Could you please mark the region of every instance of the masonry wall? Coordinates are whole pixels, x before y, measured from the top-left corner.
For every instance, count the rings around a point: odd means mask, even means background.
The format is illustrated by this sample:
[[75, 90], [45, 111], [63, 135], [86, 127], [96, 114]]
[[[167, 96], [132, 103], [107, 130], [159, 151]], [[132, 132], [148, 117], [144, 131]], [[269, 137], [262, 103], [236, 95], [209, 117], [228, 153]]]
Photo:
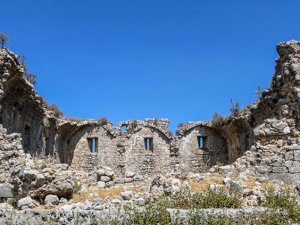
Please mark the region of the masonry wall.
[[[70, 142], [68, 148], [73, 153], [73, 158], [71, 164], [71, 168], [79, 170], [91, 171], [96, 169], [102, 166], [106, 166], [111, 168], [115, 170], [118, 164], [119, 159], [117, 149], [116, 138], [107, 130], [102, 126], [93, 126], [91, 127], [83, 127], [78, 131], [70, 138]], [[92, 152], [92, 148], [90, 141], [95, 138], [96, 146], [94, 146], [96, 152]]]
[[[149, 175], [166, 171], [169, 166], [170, 160], [170, 139], [164, 134], [156, 128], [148, 127], [143, 127], [129, 136], [125, 138], [125, 152], [124, 156], [125, 172], [132, 172], [143, 175]], [[153, 141], [153, 151], [146, 150], [145, 145], [145, 138], [151, 138]]]
[[[179, 162], [183, 165], [184, 169], [190, 171], [202, 171], [213, 165], [218, 164], [227, 164], [228, 160], [228, 153], [226, 144], [226, 140], [212, 128], [207, 127], [203, 126], [195, 126], [185, 132], [179, 140], [178, 142], [179, 148], [177, 157], [179, 158]], [[199, 138], [203, 138], [203, 147], [202, 149], [199, 142]]]
[[[259, 100], [234, 115], [229, 116], [218, 121], [198, 122], [189, 122], [180, 127], [177, 131], [176, 136], [172, 136], [168, 130], [168, 120], [148, 119], [144, 121], [123, 121], [115, 128], [109, 123], [104, 125], [95, 120], [74, 120], [68, 117], [56, 116], [51, 111], [47, 110], [31, 84], [24, 78], [22, 68], [16, 55], [6, 49], [0, 49], [0, 122], [9, 133], [17, 132], [22, 134], [22, 144], [26, 152], [39, 157], [51, 156], [60, 162], [69, 164], [72, 168], [89, 171], [105, 166], [111, 167], [116, 173], [123, 175], [127, 172], [133, 172], [141, 174], [165, 173], [169, 168], [175, 169], [181, 166], [190, 169], [199, 169], [204, 162], [213, 165], [219, 162], [223, 164], [232, 164], [238, 167], [254, 167], [256, 172], [282, 179], [288, 177], [292, 180], [300, 176], [300, 65], [300, 42], [292, 41], [277, 44], [277, 50], [279, 54], [271, 86], [263, 92]], [[97, 137], [98, 153], [91, 153], [89, 148], [87, 139]], [[145, 151], [145, 138], [153, 138], [153, 151]], [[197, 137], [202, 136], [207, 137], [205, 149], [199, 149]], [[120, 127], [123, 123], [129, 127], [126, 133], [122, 133]]]

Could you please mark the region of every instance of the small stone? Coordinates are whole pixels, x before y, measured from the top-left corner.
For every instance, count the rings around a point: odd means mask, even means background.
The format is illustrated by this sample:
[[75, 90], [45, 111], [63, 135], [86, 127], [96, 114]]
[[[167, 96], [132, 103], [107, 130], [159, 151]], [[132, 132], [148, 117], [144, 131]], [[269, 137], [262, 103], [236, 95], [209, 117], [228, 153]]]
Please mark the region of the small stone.
[[115, 176], [114, 175], [114, 171], [110, 170], [106, 170], [105, 172], [106, 176], [111, 177]]
[[289, 134], [290, 132], [290, 128], [289, 127], [285, 127], [283, 130], [284, 135], [285, 134]]
[[126, 172], [125, 176], [128, 178], [133, 178], [135, 175], [135, 173], [133, 172]]
[[125, 192], [121, 192], [121, 194], [120, 194], [123, 199], [126, 200], [130, 200], [133, 196], [133, 192], [131, 191], [123, 191]]
[[230, 183], [231, 179], [228, 177], [227, 177], [223, 179], [223, 183], [226, 185]]
[[139, 198], [136, 200], [137, 204], [137, 205], [142, 206], [144, 206], [146, 201], [145, 200], [144, 198]]
[[109, 188], [115, 185], [115, 182], [114, 181], [110, 181], [106, 183], [105, 182], [105, 187]]
[[97, 183], [97, 187], [100, 188], [104, 188], [106, 185], [106, 183], [102, 181], [100, 181]]
[[106, 176], [101, 176], [101, 179], [100, 180], [104, 182], [108, 182], [112, 179], [110, 177]]
[[142, 181], [143, 180], [143, 176], [139, 175], [135, 175], [133, 178], [134, 181]]

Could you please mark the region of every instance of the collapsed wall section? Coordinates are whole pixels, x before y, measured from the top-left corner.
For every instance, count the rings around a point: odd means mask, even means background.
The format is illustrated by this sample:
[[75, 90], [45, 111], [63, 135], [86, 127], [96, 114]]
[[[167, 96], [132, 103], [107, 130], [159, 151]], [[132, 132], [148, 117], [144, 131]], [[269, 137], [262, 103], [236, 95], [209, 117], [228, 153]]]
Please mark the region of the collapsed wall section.
[[8, 133], [15, 133], [13, 132], [21, 133], [23, 138], [22, 142], [25, 152], [37, 156], [42, 156], [49, 155], [53, 156], [54, 152], [53, 145], [54, 147], [55, 127], [55, 119], [46, 116], [46, 112], [44, 108], [43, 101], [34, 90], [32, 85], [23, 77], [24, 69], [22, 65], [20, 65], [17, 55], [1, 47], [0, 52], [0, 103], [1, 107], [0, 112], [0, 123], [6, 128]]

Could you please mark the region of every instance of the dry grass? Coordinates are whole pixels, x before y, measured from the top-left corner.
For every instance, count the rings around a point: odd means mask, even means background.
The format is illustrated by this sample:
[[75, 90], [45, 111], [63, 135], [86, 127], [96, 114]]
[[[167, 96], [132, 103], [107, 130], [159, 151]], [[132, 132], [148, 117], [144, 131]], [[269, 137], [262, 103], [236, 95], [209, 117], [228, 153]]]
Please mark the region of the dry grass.
[[190, 181], [191, 191], [194, 192], [200, 192], [207, 189], [208, 188], [210, 184], [223, 184], [223, 181], [224, 177], [220, 175], [221, 176], [207, 177], [202, 180], [198, 182], [194, 181]]
[[90, 201], [94, 199], [96, 198], [94, 197], [99, 197], [103, 199], [109, 197], [118, 197], [123, 190], [123, 188], [121, 187], [117, 187], [105, 189], [106, 188], [89, 187], [87, 191], [82, 193], [74, 194], [72, 200], [75, 202], [84, 202], [88, 200]]
[[131, 188], [132, 191], [136, 193], [141, 193], [145, 192], [145, 187], [141, 186], [138, 186]]
[[244, 182], [247, 188], [252, 189], [253, 189], [255, 185], [256, 179], [255, 177], [247, 177], [247, 178]]

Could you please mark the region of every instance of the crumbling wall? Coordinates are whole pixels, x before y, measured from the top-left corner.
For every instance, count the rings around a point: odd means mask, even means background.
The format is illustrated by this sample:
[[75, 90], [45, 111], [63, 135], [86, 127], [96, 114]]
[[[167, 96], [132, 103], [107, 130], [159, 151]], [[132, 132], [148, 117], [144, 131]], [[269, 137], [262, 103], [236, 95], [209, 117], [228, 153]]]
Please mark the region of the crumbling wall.
[[[102, 166], [108, 166], [121, 176], [129, 172], [140, 174], [166, 173], [170, 168], [175, 169], [182, 165], [188, 169], [200, 168], [203, 162], [207, 161], [210, 166], [219, 162], [223, 164], [233, 164], [240, 168], [244, 166], [254, 168], [259, 173], [266, 173], [273, 177], [297, 177], [300, 172], [300, 162], [299, 158], [300, 144], [300, 51], [300, 41], [281, 42], [276, 48], [279, 54], [271, 86], [263, 92], [259, 100], [236, 114], [225, 118], [218, 122], [214, 121], [202, 122], [189, 122], [180, 127], [177, 131], [177, 135], [173, 137], [168, 129], [168, 119], [147, 119], [143, 121], [123, 121], [114, 129], [111, 123], [103, 124], [96, 120], [73, 120], [67, 117], [56, 116], [46, 109], [44, 104], [31, 85], [22, 75], [24, 71], [16, 55], [6, 49], [0, 49], [0, 121], [10, 134], [16, 132], [21, 134], [23, 147], [26, 152], [41, 157], [49, 155], [55, 158], [60, 162], [69, 164], [74, 169], [91, 171]], [[97, 138], [98, 151], [94, 153], [90, 152], [89, 138]], [[199, 148], [199, 135], [206, 138], [205, 148]], [[146, 150], [145, 138], [151, 139], [151, 150]], [[125, 131], [121, 131], [123, 126], [127, 127]]]
[[6, 49], [1, 48], [0, 51], [0, 95], [0, 103], [1, 107], [0, 114], [0, 123], [6, 128], [8, 133], [12, 133], [16, 132], [22, 134], [22, 141], [25, 152], [35, 155], [41, 156], [48, 155], [53, 155], [53, 140], [55, 135], [53, 131], [55, 131], [55, 122], [49, 121], [46, 116], [46, 112], [44, 108], [42, 99], [37, 94], [34, 90], [32, 85], [25, 79], [23, 77], [24, 70], [20, 64], [17, 55], [14, 54]]

